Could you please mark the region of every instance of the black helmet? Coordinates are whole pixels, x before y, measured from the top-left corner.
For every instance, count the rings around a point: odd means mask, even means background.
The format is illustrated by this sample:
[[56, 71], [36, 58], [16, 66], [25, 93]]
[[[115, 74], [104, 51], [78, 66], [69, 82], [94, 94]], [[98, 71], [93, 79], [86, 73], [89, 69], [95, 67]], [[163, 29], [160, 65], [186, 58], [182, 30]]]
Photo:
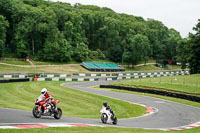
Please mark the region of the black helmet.
[[106, 108], [107, 105], [107, 102], [105, 101], [104, 100], [103, 104]]

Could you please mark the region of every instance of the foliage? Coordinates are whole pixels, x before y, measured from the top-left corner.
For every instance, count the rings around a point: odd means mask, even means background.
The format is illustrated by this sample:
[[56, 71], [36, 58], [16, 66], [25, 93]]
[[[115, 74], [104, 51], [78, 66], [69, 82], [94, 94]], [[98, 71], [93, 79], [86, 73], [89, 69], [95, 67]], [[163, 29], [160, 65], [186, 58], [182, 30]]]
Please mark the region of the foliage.
[[197, 32], [194, 34], [189, 34], [189, 35], [188, 39], [186, 39], [180, 43], [177, 47], [178, 54], [177, 56], [179, 61], [181, 61], [182, 65], [183, 69], [184, 68], [186, 63], [189, 63], [190, 72], [191, 74], [200, 73], [200, 20], [199, 18], [198, 23], [193, 29]]
[[[172, 60], [176, 59], [176, 47], [178, 43], [182, 39], [177, 31], [169, 29], [161, 22], [153, 19], [144, 20], [143, 18], [125, 14], [116, 13], [111, 9], [105, 7], [101, 8], [97, 6], [76, 4], [73, 6], [67, 3], [46, 1], [47, 0], [4, 0], [0, 2], [0, 15], [4, 17], [0, 21], [0, 23], [10, 23], [8, 28], [6, 24], [4, 24], [4, 30], [0, 30], [1, 37], [2, 37], [0, 44], [1, 50], [0, 55], [2, 55], [2, 50], [6, 48], [6, 52], [15, 53], [17, 57], [28, 57], [35, 58], [39, 60], [64, 62], [77, 61], [83, 61], [89, 59], [108, 59], [115, 62], [120, 62], [123, 60], [125, 63], [134, 64], [140, 61], [147, 60], [150, 58], [159, 59], [167, 59]], [[136, 43], [137, 39], [135, 37], [139, 35], [143, 37], [142, 42]]]
[[4, 16], [0, 15], [0, 57], [2, 57], [4, 51], [6, 38], [6, 33], [8, 25], [8, 23], [5, 19]]
[[124, 61], [132, 64], [132, 65], [136, 65], [139, 61], [143, 60], [147, 60], [145, 59], [147, 58], [149, 53], [150, 53], [150, 48], [149, 41], [147, 37], [143, 35], [138, 34], [134, 36], [129, 38], [129, 40], [127, 40], [125, 50], [123, 55], [123, 59]]

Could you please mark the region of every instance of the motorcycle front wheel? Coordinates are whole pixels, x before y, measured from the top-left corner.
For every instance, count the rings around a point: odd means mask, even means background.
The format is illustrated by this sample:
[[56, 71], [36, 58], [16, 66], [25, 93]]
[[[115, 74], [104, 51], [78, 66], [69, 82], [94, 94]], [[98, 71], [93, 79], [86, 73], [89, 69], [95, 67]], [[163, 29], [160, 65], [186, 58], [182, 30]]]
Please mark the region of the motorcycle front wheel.
[[56, 113], [54, 113], [54, 118], [56, 119], [60, 119], [62, 116], [62, 110], [59, 108], [58, 107]]
[[116, 125], [117, 123], [117, 118], [116, 116], [113, 120], [113, 124]]
[[41, 110], [41, 108], [39, 112], [38, 107], [39, 106], [34, 106], [33, 111], [32, 112], [34, 117], [36, 118], [40, 118], [42, 114]]
[[101, 116], [101, 119], [102, 123], [105, 123], [103, 124], [107, 123], [108, 118], [107, 114], [103, 113]]

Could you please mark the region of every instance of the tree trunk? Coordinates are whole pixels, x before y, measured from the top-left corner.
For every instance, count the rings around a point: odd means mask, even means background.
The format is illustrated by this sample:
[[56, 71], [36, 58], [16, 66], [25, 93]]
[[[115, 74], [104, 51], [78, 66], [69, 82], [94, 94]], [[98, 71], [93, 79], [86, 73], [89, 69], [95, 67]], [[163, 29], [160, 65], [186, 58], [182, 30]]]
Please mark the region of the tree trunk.
[[35, 50], [34, 43], [34, 36], [32, 34], [32, 53], [34, 56], [34, 48]]

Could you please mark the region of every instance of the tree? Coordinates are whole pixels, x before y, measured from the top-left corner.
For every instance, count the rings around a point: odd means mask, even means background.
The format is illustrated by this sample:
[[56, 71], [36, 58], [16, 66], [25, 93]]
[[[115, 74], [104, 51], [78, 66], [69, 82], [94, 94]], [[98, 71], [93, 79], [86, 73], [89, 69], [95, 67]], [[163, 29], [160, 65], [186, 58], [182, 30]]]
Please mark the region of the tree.
[[179, 41], [177, 46], [176, 49], [177, 53], [176, 51], [177, 55], [176, 56], [177, 61], [181, 63], [181, 69], [185, 69], [186, 68], [187, 58], [187, 54], [185, 53], [187, 53], [186, 49], [186, 45], [188, 42], [188, 40], [186, 39], [181, 39], [183, 40]]
[[180, 33], [173, 29], [170, 29], [169, 31], [169, 35], [168, 39], [167, 39], [165, 44], [163, 48], [164, 50], [164, 54], [163, 52], [165, 59], [172, 60], [176, 60], [176, 55], [177, 55], [176, 51], [176, 47], [178, 46], [182, 39], [180, 35]]
[[0, 57], [2, 57], [5, 47], [6, 36], [7, 28], [9, 25], [8, 26], [8, 21], [6, 21], [4, 16], [0, 15]]
[[147, 37], [139, 34], [136, 35], [132, 37], [130, 35], [129, 43], [126, 47], [123, 55], [123, 61], [128, 62], [126, 63], [131, 63], [132, 65], [132, 66], [137, 64], [139, 61], [146, 60], [148, 58], [148, 54], [150, 50], [149, 42]]
[[189, 38], [189, 42], [190, 43], [186, 44], [187, 56], [188, 58], [187, 59], [189, 64], [190, 72], [191, 74], [200, 73], [200, 18], [198, 21], [198, 25], [197, 23], [196, 27], [192, 28], [196, 31], [196, 34], [190, 34]]
[[148, 19], [146, 23], [147, 23], [148, 28], [147, 31], [147, 35], [150, 42], [150, 44], [152, 51], [152, 57], [155, 59], [161, 59], [165, 58], [164, 55], [164, 48], [169, 35], [168, 32], [168, 28], [163, 24], [162, 23], [162, 22], [156, 20], [150, 19]]
[[88, 46], [83, 43], [79, 43], [81, 44], [78, 44], [76, 48], [72, 48], [74, 49], [73, 58], [75, 60], [81, 62], [87, 59], [88, 57]]

